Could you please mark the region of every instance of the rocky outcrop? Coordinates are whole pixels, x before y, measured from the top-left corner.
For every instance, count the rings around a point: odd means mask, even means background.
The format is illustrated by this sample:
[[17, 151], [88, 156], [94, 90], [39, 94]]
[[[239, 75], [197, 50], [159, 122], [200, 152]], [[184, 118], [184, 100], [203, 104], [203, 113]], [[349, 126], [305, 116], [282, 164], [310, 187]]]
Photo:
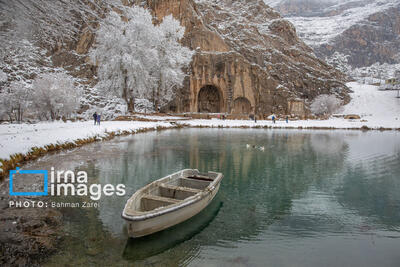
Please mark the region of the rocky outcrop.
[[316, 49], [317, 53], [322, 56], [331, 56], [334, 52], [339, 52], [345, 55], [349, 55], [348, 61], [351, 66], [358, 67], [369, 66], [378, 62], [382, 64], [387, 63], [391, 64], [400, 63], [400, 3], [397, 7], [391, 8], [384, 12], [380, 12], [373, 14], [366, 19], [357, 24], [352, 26], [337, 37], [329, 44], [325, 44]]
[[[219, 1], [213, 0], [200, 1], [186, 0], [133, 0], [125, 3], [147, 7], [154, 13], [155, 23], [160, 22], [165, 16], [171, 14], [184, 25], [186, 31], [182, 43], [196, 52], [183, 87], [178, 90], [177, 97], [163, 110], [175, 112], [219, 112], [241, 114], [253, 113], [263, 117], [273, 113], [280, 114], [294, 114], [300, 116], [307, 116], [307, 105], [319, 94], [333, 93], [345, 101], [349, 101], [347, 88], [343, 83], [345, 79], [344, 75], [316, 57], [312, 49], [298, 37], [294, 26], [261, 0], [223, 0]], [[52, 62], [55, 66], [64, 68], [88, 88], [92, 88], [96, 83], [96, 67], [91, 65], [87, 55], [95, 39], [95, 34], [90, 30], [96, 26], [94, 21], [92, 27], [82, 26], [82, 31], [77, 40], [60, 49], [54, 49], [52, 56]], [[91, 110], [91, 103], [85, 103], [83, 109]], [[91, 99], [89, 91], [86, 98]]]
[[[342, 74], [315, 57], [311, 48], [304, 44], [298, 37], [294, 26], [289, 22], [281, 18], [277, 12], [265, 5], [262, 0], [219, 1], [165, 0], [167, 1], [148, 0], [135, 2], [151, 9], [159, 21], [166, 15], [171, 14], [187, 28], [183, 44], [196, 51], [191, 67], [190, 74], [184, 86], [179, 93], [177, 99], [168, 106], [168, 110], [179, 112], [216, 112], [239, 113], [241, 109], [246, 113], [255, 113], [260, 116], [275, 113], [289, 114], [292, 101], [307, 103], [320, 93], [334, 93], [346, 101], [348, 100], [347, 89], [343, 83], [344, 78]], [[206, 106], [208, 100], [211, 104]]]
[[[274, 4], [274, 8], [300, 28], [298, 28], [303, 39], [314, 48], [316, 55], [323, 59], [328, 58], [337, 53], [348, 57], [348, 64], [352, 67], [356, 68], [369, 66], [376, 63], [386, 63], [393, 64], [400, 63], [400, 38], [399, 34], [400, 24], [400, 5], [399, 1], [393, 0], [347, 0], [343, 1], [335, 0], [328, 1], [310, 0], [285, 0], [277, 1], [269, 0]], [[326, 25], [326, 27], [320, 27], [320, 25]]]

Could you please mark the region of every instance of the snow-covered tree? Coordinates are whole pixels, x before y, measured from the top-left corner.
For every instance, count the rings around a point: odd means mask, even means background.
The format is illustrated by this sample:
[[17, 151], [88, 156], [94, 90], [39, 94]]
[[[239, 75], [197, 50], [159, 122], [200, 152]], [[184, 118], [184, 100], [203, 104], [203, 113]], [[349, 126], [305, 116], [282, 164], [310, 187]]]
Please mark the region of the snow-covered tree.
[[81, 90], [73, 85], [75, 84], [69, 75], [62, 73], [49, 73], [38, 76], [34, 81], [32, 88], [32, 104], [37, 113], [40, 118], [52, 119], [53, 120], [63, 116], [68, 117], [77, 110], [79, 109], [80, 105]]
[[120, 97], [124, 98], [128, 105], [129, 112], [134, 110], [134, 97], [143, 98], [148, 97], [155, 85], [155, 81], [152, 73], [158, 62], [157, 43], [158, 33], [157, 29], [152, 22], [152, 16], [148, 10], [138, 7], [125, 8], [123, 16], [113, 11], [102, 21], [96, 35], [97, 46], [91, 51], [91, 58], [98, 66], [99, 87], [104, 91], [113, 93]]
[[315, 98], [310, 107], [311, 108], [311, 112], [316, 115], [330, 115], [338, 111], [342, 105], [342, 101], [335, 96], [336, 95], [331, 95], [323, 94]]
[[0, 95], [0, 117], [7, 115], [10, 121], [16, 121], [21, 122], [23, 119], [23, 115], [25, 111], [29, 105], [30, 101], [30, 97], [27, 87], [26, 89], [26, 84], [18, 81], [15, 81], [10, 84], [10, 86], [3, 91]]
[[185, 28], [179, 24], [181, 23], [175, 19], [170, 15], [164, 18], [162, 22], [158, 27], [160, 34], [160, 41], [157, 49], [158, 51], [159, 64], [157, 65], [158, 85], [156, 94], [154, 98], [155, 102], [155, 109], [158, 110], [159, 105], [163, 105], [171, 101], [175, 93], [175, 88], [182, 85], [183, 82], [186, 75], [183, 71], [190, 63], [194, 52], [187, 48], [182, 46], [179, 42], [183, 37], [185, 32]]
[[332, 66], [346, 74], [349, 74], [351, 71], [351, 67], [348, 63], [348, 58], [351, 56], [342, 54], [336, 51], [335, 53], [328, 58], [326, 58], [326, 62]]
[[182, 68], [190, 63], [192, 52], [188, 49], [180, 45], [178, 41], [183, 37], [184, 29], [172, 16], [168, 17], [158, 26], [153, 25], [153, 19], [149, 11], [143, 8], [135, 6], [121, 9], [122, 15], [112, 11], [100, 24], [96, 37], [96, 46], [91, 52], [91, 58], [98, 65], [99, 88], [123, 98], [127, 101], [129, 111], [134, 111], [134, 98], [158, 99], [164, 104], [172, 98], [174, 88], [182, 84], [184, 77]]

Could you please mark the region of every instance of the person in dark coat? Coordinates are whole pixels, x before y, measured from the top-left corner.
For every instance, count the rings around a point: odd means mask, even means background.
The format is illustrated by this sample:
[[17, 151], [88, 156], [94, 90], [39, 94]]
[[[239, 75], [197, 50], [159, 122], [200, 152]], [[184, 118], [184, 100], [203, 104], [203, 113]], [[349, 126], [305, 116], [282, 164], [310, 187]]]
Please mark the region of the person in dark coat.
[[97, 121], [98, 125], [100, 125], [101, 117], [101, 116], [99, 113], [97, 116]]
[[94, 123], [94, 125], [96, 125], [97, 119], [97, 114], [96, 111], [93, 115]]

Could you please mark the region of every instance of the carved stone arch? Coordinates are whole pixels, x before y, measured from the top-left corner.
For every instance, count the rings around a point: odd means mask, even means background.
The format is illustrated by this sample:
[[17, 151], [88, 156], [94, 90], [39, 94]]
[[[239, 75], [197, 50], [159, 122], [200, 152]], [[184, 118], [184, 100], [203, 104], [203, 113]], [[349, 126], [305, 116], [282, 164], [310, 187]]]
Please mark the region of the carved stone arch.
[[223, 98], [221, 92], [219, 88], [213, 85], [205, 85], [199, 91], [197, 100], [198, 102], [198, 112], [203, 113], [220, 113], [222, 110], [223, 102]]
[[252, 113], [252, 107], [250, 102], [247, 98], [243, 97], [239, 97], [234, 100], [233, 110], [232, 108], [232, 114], [248, 114]]

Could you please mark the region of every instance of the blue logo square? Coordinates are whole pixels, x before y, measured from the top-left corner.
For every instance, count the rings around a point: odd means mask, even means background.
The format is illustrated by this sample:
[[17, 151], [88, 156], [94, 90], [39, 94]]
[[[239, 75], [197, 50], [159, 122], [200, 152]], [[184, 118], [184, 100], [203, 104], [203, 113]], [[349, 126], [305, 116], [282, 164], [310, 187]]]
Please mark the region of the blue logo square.
[[[16, 170], [11, 170], [9, 174], [9, 181], [10, 179], [9, 186], [9, 194], [12, 196], [47, 196], [48, 194], [48, 171], [46, 170], [20, 170], [20, 168], [16, 168]], [[44, 191], [42, 192], [14, 192], [13, 189], [13, 175], [15, 174], [43, 174], [44, 178]]]

